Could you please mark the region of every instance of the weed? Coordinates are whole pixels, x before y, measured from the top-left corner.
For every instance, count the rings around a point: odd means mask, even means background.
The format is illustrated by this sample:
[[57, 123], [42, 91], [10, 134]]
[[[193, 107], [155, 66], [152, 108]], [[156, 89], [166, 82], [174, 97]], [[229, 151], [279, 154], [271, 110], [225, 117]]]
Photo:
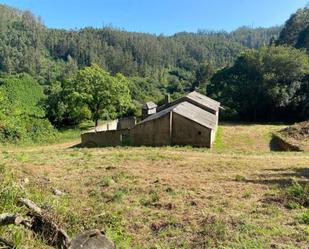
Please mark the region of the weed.
[[244, 176], [240, 175], [236, 175], [235, 180], [235, 181], [240, 182], [247, 180], [246, 179]]
[[103, 187], [108, 187], [114, 184], [115, 182], [112, 177], [108, 176], [103, 176], [100, 181], [100, 185]]
[[152, 193], [151, 191], [150, 199], [152, 203], [157, 202], [159, 201], [159, 197], [158, 193], [153, 191]]
[[289, 187], [286, 191], [286, 196], [290, 204], [291, 203], [293, 204], [291, 205], [289, 206], [296, 207], [298, 203], [300, 206], [307, 207], [309, 206], [309, 185], [308, 183], [303, 185], [297, 182], [293, 182], [292, 186]]
[[125, 192], [123, 190], [119, 190], [115, 192], [114, 193], [111, 199], [112, 202], [116, 202], [121, 200], [125, 195]]
[[299, 203], [291, 200], [292, 201], [288, 201], [287, 206], [286, 204], [287, 208], [292, 209], [301, 209], [302, 207], [303, 206]]
[[106, 230], [105, 230], [107, 237], [108, 237], [114, 241], [118, 249], [119, 248], [130, 248], [131, 238], [127, 233], [124, 228], [124, 223], [121, 212], [114, 212], [116, 213], [107, 214], [102, 217], [104, 222], [106, 226]]
[[28, 161], [28, 156], [24, 153], [19, 153], [21, 154], [17, 154], [16, 157], [17, 161], [24, 163]]
[[8, 153], [10, 152], [4, 151], [2, 153], [4, 159], [8, 159], [10, 154]]
[[228, 228], [228, 227], [225, 221], [221, 219], [214, 216], [208, 216], [202, 223], [202, 229], [201, 233], [205, 236], [209, 237], [214, 240], [217, 241], [223, 241], [227, 238]]
[[307, 209], [301, 216], [299, 219], [300, 223], [304, 224], [309, 225], [309, 209]]

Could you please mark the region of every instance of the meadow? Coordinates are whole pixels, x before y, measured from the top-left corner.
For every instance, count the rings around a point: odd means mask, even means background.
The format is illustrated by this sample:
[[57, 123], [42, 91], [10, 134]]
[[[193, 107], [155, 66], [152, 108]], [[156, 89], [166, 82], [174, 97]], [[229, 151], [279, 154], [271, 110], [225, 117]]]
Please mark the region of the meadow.
[[[276, 152], [271, 141], [273, 132], [282, 129], [285, 125], [233, 124], [222, 124], [219, 128], [214, 148], [210, 149], [183, 147], [168, 147], [158, 148], [136, 147], [98, 148], [87, 149], [76, 146], [79, 142], [78, 133], [72, 131], [63, 142], [49, 145], [27, 146], [20, 147], [8, 146], [0, 148], [0, 213], [26, 213], [25, 209], [16, 205], [16, 200], [20, 197], [27, 197], [51, 212], [55, 220], [72, 236], [85, 230], [95, 228], [105, 231], [106, 235], [115, 242], [118, 248], [251, 248], [308, 248], [309, 240], [309, 231], [308, 190], [305, 185], [309, 180], [309, 154], [304, 152]], [[38, 237], [21, 227], [9, 226], [0, 228], [0, 234], [8, 240], [13, 242], [20, 248], [50, 248]], [[62, 191], [64, 195], [58, 196], [53, 194], [53, 188]]]

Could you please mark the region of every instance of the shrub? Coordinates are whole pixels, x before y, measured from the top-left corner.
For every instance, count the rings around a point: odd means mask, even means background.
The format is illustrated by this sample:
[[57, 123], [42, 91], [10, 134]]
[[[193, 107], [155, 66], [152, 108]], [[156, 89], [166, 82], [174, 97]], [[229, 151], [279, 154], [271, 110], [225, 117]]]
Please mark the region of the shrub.
[[54, 140], [57, 135], [56, 131], [47, 119], [44, 118], [45, 113], [41, 103], [44, 98], [42, 87], [32, 78], [28, 75], [22, 73], [21, 75], [11, 76], [5, 76], [0, 79], [0, 143], [36, 142], [42, 142]]

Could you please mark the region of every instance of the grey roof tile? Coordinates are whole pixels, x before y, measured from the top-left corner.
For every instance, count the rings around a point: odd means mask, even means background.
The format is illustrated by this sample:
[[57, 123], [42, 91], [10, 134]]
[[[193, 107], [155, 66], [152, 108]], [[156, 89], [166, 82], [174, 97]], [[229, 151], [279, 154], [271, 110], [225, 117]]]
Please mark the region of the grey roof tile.
[[152, 120], [158, 119], [171, 112], [171, 111], [178, 114], [199, 124], [208, 128], [213, 129], [215, 128], [217, 122], [217, 118], [216, 115], [210, 113], [186, 101], [185, 101], [175, 105], [171, 106], [157, 113], [150, 116], [139, 123], [140, 124], [148, 122]]

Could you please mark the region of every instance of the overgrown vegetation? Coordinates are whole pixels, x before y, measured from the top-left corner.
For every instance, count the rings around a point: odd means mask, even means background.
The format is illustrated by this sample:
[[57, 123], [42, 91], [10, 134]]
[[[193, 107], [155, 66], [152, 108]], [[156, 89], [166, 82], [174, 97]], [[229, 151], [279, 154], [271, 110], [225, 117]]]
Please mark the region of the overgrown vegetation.
[[44, 101], [44, 95], [41, 86], [29, 75], [22, 74], [17, 76], [5, 76], [0, 79], [0, 143], [13, 142], [15, 143], [20, 142], [34, 142], [53, 141], [56, 137], [56, 131], [46, 117], [41, 102]]

